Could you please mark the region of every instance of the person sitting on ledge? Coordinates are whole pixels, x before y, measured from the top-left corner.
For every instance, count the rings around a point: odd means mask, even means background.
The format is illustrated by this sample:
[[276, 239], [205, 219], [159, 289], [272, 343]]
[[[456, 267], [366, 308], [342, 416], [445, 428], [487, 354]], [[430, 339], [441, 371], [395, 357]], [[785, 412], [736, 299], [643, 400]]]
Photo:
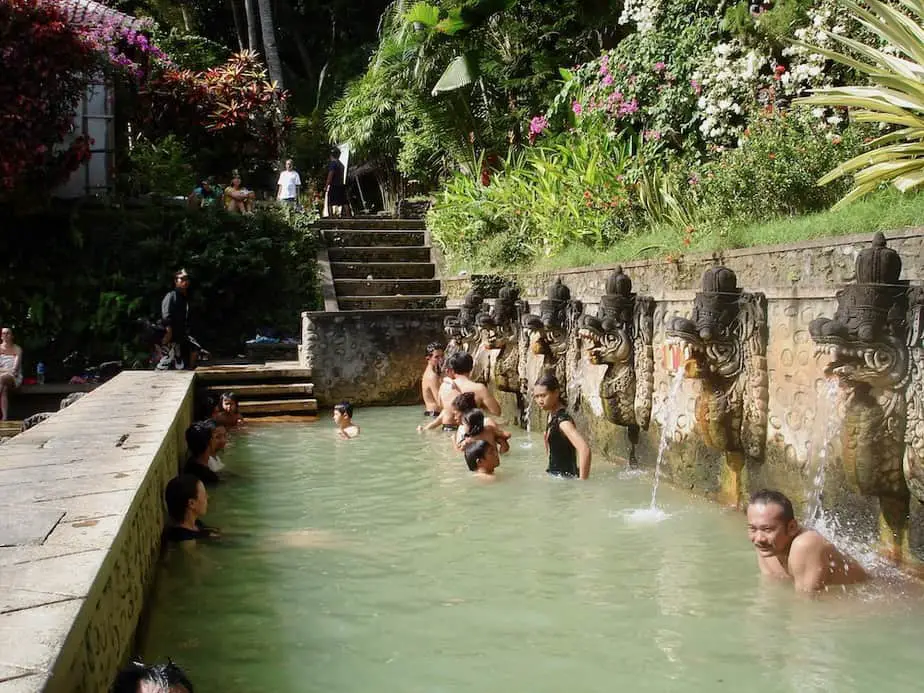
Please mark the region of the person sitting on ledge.
[[424, 416], [431, 417], [439, 416], [441, 409], [439, 396], [440, 382], [440, 375], [444, 354], [443, 345], [437, 342], [432, 342], [426, 346], [426, 361], [427, 365], [422, 375], [421, 386], [425, 409]]
[[165, 502], [170, 523], [164, 532], [164, 541], [169, 542], [183, 542], [192, 540], [217, 538], [219, 534], [218, 529], [205, 526], [200, 519], [206, 514], [208, 507], [208, 495], [204, 485], [198, 478], [190, 474], [183, 474], [170, 480], [165, 488]]
[[494, 477], [494, 471], [500, 464], [500, 459], [496, 446], [484, 440], [476, 440], [465, 448], [464, 453], [464, 457], [469, 470], [479, 476], [490, 477]]
[[194, 688], [184, 671], [170, 660], [166, 664], [146, 665], [142, 662], [136, 660], [131, 662], [120, 670], [116, 676], [108, 693], [194, 693]]
[[338, 428], [338, 437], [345, 440], [353, 439], [359, 436], [361, 428], [352, 422], [353, 412], [353, 407], [351, 403], [345, 401], [335, 405], [333, 413], [333, 420]]
[[[485, 385], [471, 380], [470, 375], [474, 366], [472, 356], [466, 352], [456, 352], [451, 356], [446, 364], [446, 372], [448, 377], [443, 381], [439, 391], [440, 402], [444, 411], [450, 407], [454, 398], [461, 393], [470, 392], [474, 394], [477, 407], [493, 415], [498, 416], [502, 413], [500, 405]], [[444, 430], [454, 430], [458, 427], [443, 418]]]
[[209, 420], [194, 423], [186, 430], [185, 435], [189, 453], [189, 457], [183, 469], [184, 474], [191, 474], [207, 485], [217, 483], [220, 479], [219, 475], [209, 467], [209, 460], [216, 452], [216, 445], [220, 442], [215, 434], [217, 427], [214, 421]]
[[[478, 408], [470, 407], [462, 415], [462, 422], [458, 430], [456, 440], [456, 446], [459, 451], [464, 451], [467, 446], [476, 440], [483, 440], [496, 446], [500, 454], [508, 453], [510, 448], [509, 443], [510, 434], [502, 430]], [[456, 398], [454, 403], [462, 397], [468, 396], [472, 393], [466, 393]]]
[[848, 585], [868, 580], [868, 576], [858, 562], [841, 552], [816, 531], [801, 527], [795, 519], [792, 503], [783, 493], [771, 490], [759, 490], [750, 497], [747, 510], [748, 536], [757, 553], [759, 567], [762, 575], [782, 580], [792, 580], [797, 591], [808, 592], [819, 591], [833, 585]]
[[561, 400], [561, 385], [554, 375], [546, 374], [537, 381], [534, 388], [534, 399], [541, 409], [549, 413], [545, 436], [545, 442], [549, 457], [547, 473], [553, 476], [586, 480], [589, 476], [591, 464], [591, 449], [576, 427], [570, 415]]
[[221, 395], [218, 403], [212, 412], [211, 417], [215, 422], [230, 429], [245, 423], [239, 413], [239, 405], [237, 397], [234, 393], [226, 392]]

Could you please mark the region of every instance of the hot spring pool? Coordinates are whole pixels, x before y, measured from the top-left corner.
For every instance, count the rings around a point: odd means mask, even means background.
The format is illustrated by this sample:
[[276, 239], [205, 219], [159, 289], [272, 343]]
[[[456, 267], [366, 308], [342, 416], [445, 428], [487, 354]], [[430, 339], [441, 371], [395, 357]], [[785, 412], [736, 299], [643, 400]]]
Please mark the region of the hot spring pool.
[[419, 408], [381, 408], [356, 413], [364, 434], [355, 441], [337, 441], [331, 423], [250, 425], [234, 436], [223, 461], [238, 475], [211, 493], [208, 523], [223, 528], [223, 543], [170, 554], [161, 572], [143, 640], [146, 660], [172, 658], [188, 671], [197, 691], [231, 693], [475, 692], [480, 693], [651, 692], [916, 691], [924, 678], [920, 646], [924, 602], [908, 587], [866, 588], [861, 595], [810, 600], [793, 594], [791, 587], [761, 583], [742, 516], [661, 485], [658, 504], [668, 515], [657, 522], [648, 513], [630, 514], [650, 504], [651, 475], [629, 475], [597, 458], [589, 483], [547, 478], [541, 435], [516, 432], [494, 482], [474, 480], [444, 435], [418, 436]]

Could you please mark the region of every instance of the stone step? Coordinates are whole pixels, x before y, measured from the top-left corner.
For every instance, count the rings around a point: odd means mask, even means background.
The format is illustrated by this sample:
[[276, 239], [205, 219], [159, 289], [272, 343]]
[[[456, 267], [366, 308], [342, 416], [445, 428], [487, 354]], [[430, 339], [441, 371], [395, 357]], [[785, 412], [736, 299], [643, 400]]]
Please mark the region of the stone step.
[[310, 381], [311, 375], [310, 369], [301, 367], [296, 360], [292, 362], [273, 362], [265, 364], [241, 364], [198, 367], [195, 372], [197, 380], [211, 384], [252, 382], [256, 381], [269, 382], [279, 382], [289, 380], [296, 380], [302, 382]]
[[424, 246], [426, 241], [424, 231], [362, 231], [324, 230], [323, 237], [328, 247], [395, 247]]
[[302, 413], [304, 414], [317, 414], [317, 400], [312, 398], [304, 398], [301, 399], [265, 400], [259, 401], [249, 401], [243, 400], [239, 402], [239, 413], [245, 417], [249, 416], [272, 415]]
[[407, 246], [394, 248], [382, 247], [349, 247], [337, 248], [333, 247], [328, 249], [329, 262], [397, 262], [426, 263], [430, 262], [430, 248], [426, 246]]
[[361, 218], [335, 219], [326, 218], [318, 221], [315, 225], [322, 230], [337, 229], [362, 231], [373, 230], [406, 230], [413, 231], [426, 229], [425, 221], [420, 220], [380, 218]]
[[423, 296], [346, 296], [338, 297], [338, 304], [341, 310], [403, 310], [436, 309], [444, 308], [446, 303], [446, 297], [439, 295]]
[[335, 279], [334, 283], [337, 297], [358, 296], [384, 296], [401, 295], [405, 296], [430, 295], [438, 295], [440, 291], [440, 281], [433, 279], [381, 279], [377, 280], [355, 279]]
[[226, 392], [232, 392], [238, 396], [240, 400], [249, 400], [255, 398], [289, 396], [313, 395], [313, 383], [272, 383], [250, 384], [233, 384], [210, 385], [205, 388], [210, 395], [219, 395]]
[[431, 279], [435, 277], [435, 264], [428, 262], [417, 263], [409, 262], [330, 262], [332, 275], [335, 280], [340, 279], [355, 278], [364, 279], [371, 276], [375, 279]]

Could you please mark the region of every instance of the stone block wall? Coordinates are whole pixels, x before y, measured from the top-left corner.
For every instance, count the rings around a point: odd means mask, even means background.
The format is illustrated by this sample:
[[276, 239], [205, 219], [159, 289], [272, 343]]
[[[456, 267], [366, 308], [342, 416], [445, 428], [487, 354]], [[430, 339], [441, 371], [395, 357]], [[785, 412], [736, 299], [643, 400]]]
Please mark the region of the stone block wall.
[[347, 399], [357, 406], [414, 404], [420, 402], [420, 377], [425, 365], [426, 346], [431, 342], [445, 342], [443, 319], [456, 311], [437, 309], [433, 310], [308, 312], [302, 315], [302, 347], [300, 355], [302, 365], [311, 369], [315, 396], [321, 406], [330, 406]]
[[192, 373], [125, 372], [68, 408], [5, 444], [0, 462], [0, 514], [22, 517], [20, 527], [35, 530], [0, 542], [0, 691], [59, 693], [101, 693], [107, 690], [118, 667], [133, 653], [136, 632], [156, 569], [164, 520], [163, 491], [168, 480], [176, 475], [185, 444], [183, 434], [193, 415]]

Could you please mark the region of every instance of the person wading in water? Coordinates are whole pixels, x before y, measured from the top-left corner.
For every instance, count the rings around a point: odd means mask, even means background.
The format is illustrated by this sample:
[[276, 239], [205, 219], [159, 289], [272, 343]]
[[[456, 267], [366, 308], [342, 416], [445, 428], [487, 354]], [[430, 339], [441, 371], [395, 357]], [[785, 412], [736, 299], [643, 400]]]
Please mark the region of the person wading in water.
[[551, 475], [568, 478], [578, 478], [585, 480], [589, 477], [591, 462], [591, 449], [577, 429], [561, 400], [560, 393], [561, 387], [555, 375], [547, 374], [539, 379], [534, 388], [534, 399], [543, 411], [549, 412], [548, 421], [545, 436], [545, 442], [549, 457], [547, 472]]

